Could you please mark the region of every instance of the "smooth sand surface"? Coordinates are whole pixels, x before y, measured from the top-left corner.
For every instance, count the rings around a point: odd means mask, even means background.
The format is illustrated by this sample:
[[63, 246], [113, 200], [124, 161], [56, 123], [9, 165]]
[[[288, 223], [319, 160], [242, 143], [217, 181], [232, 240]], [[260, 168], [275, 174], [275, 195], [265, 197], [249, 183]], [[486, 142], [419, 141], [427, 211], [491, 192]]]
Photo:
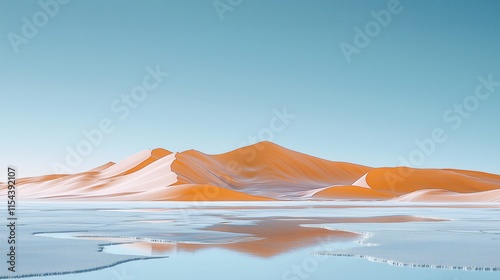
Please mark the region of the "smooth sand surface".
[[408, 194], [400, 196], [394, 199], [394, 201], [419, 202], [440, 202], [444, 201], [451, 202], [500, 202], [500, 190], [493, 190], [481, 192], [469, 193], [459, 193], [442, 190], [434, 190], [422, 190], [418, 191]]
[[396, 194], [388, 192], [370, 189], [368, 188], [356, 186], [333, 186], [324, 189], [314, 194], [312, 198], [319, 199], [339, 199], [362, 200], [384, 200], [394, 198]]
[[164, 149], [158, 148], [151, 151], [151, 155], [146, 159], [137, 165], [123, 173], [123, 175], [127, 175], [133, 173], [142, 169], [157, 161], [157, 160], [169, 155], [173, 153], [169, 151]]
[[370, 171], [367, 176], [367, 182], [372, 189], [394, 192], [400, 194], [404, 194], [425, 189], [440, 189], [460, 193], [466, 193], [479, 192], [496, 189], [500, 188], [500, 176], [498, 175], [469, 171], [462, 171], [446, 169], [425, 169], [403, 168], [399, 167], [397, 168], [377, 168]]
[[176, 160], [172, 165], [172, 170], [178, 175], [179, 183], [198, 183], [202, 182], [252, 194], [277, 198], [297, 198], [292, 193], [330, 186], [335, 184], [350, 185], [364, 175], [370, 168], [365, 166], [348, 163], [330, 161], [310, 156], [284, 148], [270, 142], [263, 142], [220, 155], [208, 155], [192, 150], [180, 153], [176, 156]]
[[[74, 174], [60, 174], [18, 179], [19, 197], [25, 199], [88, 200], [157, 201], [165, 200], [198, 202], [203, 201], [315, 200], [385, 200], [431, 202], [500, 202], [500, 175], [474, 171], [450, 169], [419, 169], [404, 167], [394, 167], [374, 168], [350, 163], [329, 161], [290, 150], [266, 141], [218, 155], [208, 155], [191, 149], [177, 154], [161, 148], [142, 151], [117, 163], [110, 162], [86, 172]], [[0, 191], [6, 188], [6, 183], [0, 183]], [[6, 191], [2, 191], [0, 196], [5, 196]]]
[[[216, 186], [204, 184], [185, 184], [181, 185], [177, 185], [156, 189], [153, 191], [145, 193], [131, 195], [134, 200], [141, 200], [142, 197], [145, 200], [168, 201], [183, 201], [195, 203], [201, 203], [207, 201], [272, 201], [275, 199], [264, 197], [256, 196], [223, 188]], [[123, 198], [127, 201], [127, 196]]]

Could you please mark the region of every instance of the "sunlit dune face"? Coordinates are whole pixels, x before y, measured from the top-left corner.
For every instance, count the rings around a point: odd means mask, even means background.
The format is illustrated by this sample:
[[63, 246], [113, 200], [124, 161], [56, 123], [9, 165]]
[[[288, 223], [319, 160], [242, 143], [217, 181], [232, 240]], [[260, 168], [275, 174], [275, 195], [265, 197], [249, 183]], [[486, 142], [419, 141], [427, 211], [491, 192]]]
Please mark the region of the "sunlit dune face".
[[404, 194], [424, 189], [438, 189], [460, 193], [466, 193], [487, 191], [491, 190], [498, 189], [500, 185], [500, 176], [496, 175], [478, 172], [444, 169], [418, 169], [403, 167], [395, 168], [377, 168], [370, 171], [367, 176], [367, 181], [371, 188], [378, 190], [393, 192], [400, 194]]
[[138, 171], [146, 167], [157, 160], [166, 156], [173, 153], [169, 151], [164, 149], [155, 149], [151, 151], [151, 156], [136, 166], [128, 170], [121, 175], [125, 175], [133, 173]]
[[367, 188], [360, 187], [354, 186], [334, 186], [322, 190], [314, 194], [313, 197], [315, 199], [341, 199], [364, 200], [384, 200], [393, 198], [397, 196], [396, 194], [385, 191], [375, 190]]
[[238, 149], [234, 151], [218, 155], [209, 155], [192, 150], [176, 154], [176, 160], [172, 165], [172, 171], [178, 175], [178, 184], [210, 184], [259, 196], [275, 198], [288, 197], [293, 198], [295, 192], [308, 191], [317, 188], [327, 187], [336, 184], [352, 184], [371, 169], [365, 166], [341, 162], [334, 162], [317, 158], [286, 149], [269, 142], [264, 142]]
[[[192, 203], [196, 206], [209, 201], [247, 201], [362, 200], [377, 200], [431, 202], [500, 202], [500, 175], [473, 171], [449, 169], [418, 169], [406, 167], [382, 168], [373, 168], [350, 163], [329, 161], [290, 150], [272, 143], [265, 141], [226, 153], [217, 155], [209, 155], [195, 150], [173, 153], [164, 149], [144, 150], [116, 163], [110, 162], [87, 172], [65, 175], [51, 175], [18, 179], [17, 184], [23, 191], [18, 193], [21, 199], [49, 200], [116, 201], [179, 201]], [[0, 191], [6, 188], [6, 183], [0, 183]], [[1, 191], [0, 198], [7, 193]]]
[[19, 184], [32, 183], [39, 183], [53, 180], [69, 176], [70, 175], [62, 174], [55, 174], [53, 175], [47, 175], [38, 177], [22, 178], [17, 180], [18, 185]]
[[163, 193], [168, 200], [177, 201], [185, 201], [195, 203], [202, 203], [205, 201], [272, 201], [272, 198], [257, 196], [212, 185], [195, 185], [187, 184], [185, 185], [181, 185], [168, 187]]

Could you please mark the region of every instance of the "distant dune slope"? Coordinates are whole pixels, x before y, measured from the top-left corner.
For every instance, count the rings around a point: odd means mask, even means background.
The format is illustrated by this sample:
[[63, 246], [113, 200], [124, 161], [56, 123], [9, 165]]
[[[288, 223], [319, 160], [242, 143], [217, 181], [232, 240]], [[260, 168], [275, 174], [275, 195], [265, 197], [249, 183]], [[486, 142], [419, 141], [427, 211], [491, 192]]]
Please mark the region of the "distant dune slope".
[[178, 175], [179, 184], [192, 183], [211, 184], [234, 190], [243, 191], [251, 194], [267, 196], [278, 198], [294, 198], [301, 192], [333, 185], [349, 185], [353, 183], [366, 173], [370, 168], [365, 166], [341, 162], [334, 162], [314, 157], [287, 149], [270, 142], [262, 142], [258, 144], [242, 148], [220, 155], [208, 155], [192, 150], [176, 154], [176, 160], [172, 165], [172, 171]]
[[[269, 142], [262, 142], [219, 155], [210, 155], [194, 150], [176, 153], [164, 149], [144, 150], [116, 163], [110, 162], [86, 172], [74, 174], [58, 174], [18, 179], [17, 183], [19, 199], [145, 201], [189, 201], [194, 202], [213, 201], [310, 200], [381, 200], [412, 201], [477, 202], [500, 202], [500, 175], [473, 171], [449, 169], [419, 169], [404, 167], [395, 167], [373, 168], [350, 163], [329, 161], [290, 150]], [[0, 196], [6, 196], [6, 183], [0, 183]]]
[[424, 189], [440, 189], [460, 193], [466, 193], [486, 191], [500, 188], [500, 176], [481, 172], [467, 171], [448, 169], [423, 169], [403, 168], [399, 167], [397, 168], [377, 168], [369, 171], [366, 178], [368, 185], [373, 189], [393, 192], [399, 194], [404, 194]]

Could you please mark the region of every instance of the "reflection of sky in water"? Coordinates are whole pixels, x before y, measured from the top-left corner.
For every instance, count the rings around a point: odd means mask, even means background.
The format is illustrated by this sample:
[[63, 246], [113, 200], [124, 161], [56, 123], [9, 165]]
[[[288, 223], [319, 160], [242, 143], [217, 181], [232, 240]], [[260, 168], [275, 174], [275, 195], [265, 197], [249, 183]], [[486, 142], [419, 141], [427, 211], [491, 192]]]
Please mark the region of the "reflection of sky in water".
[[[167, 258], [127, 262], [116, 266], [86, 273], [32, 278], [49, 280], [66, 279], [195, 279], [306, 279], [360, 279], [394, 279], [498, 279], [500, 272], [477, 272], [453, 270], [398, 267], [357, 258], [313, 255], [312, 252], [350, 252], [354, 254], [371, 254], [377, 257], [404, 260], [408, 256], [428, 262], [430, 252], [439, 252], [433, 261], [461, 261], [460, 252], [468, 252], [467, 244], [479, 247], [474, 256], [467, 256], [479, 265], [491, 265], [496, 263], [498, 258], [493, 252], [499, 252], [500, 224], [498, 220], [498, 209], [485, 209], [390, 207], [377, 208], [369, 207], [356, 207], [353, 203], [346, 208], [340, 208], [334, 203], [322, 203], [325, 208], [312, 207], [311, 203], [268, 203], [264, 205], [287, 205], [281, 209], [271, 207], [261, 208], [250, 202], [246, 208], [244, 204], [224, 203], [212, 204], [219, 206], [183, 211], [180, 204], [159, 203], [133, 204], [79, 204], [25, 204], [21, 211], [23, 219], [22, 232], [46, 232], [32, 236], [26, 235], [22, 241], [27, 245], [42, 240], [66, 246], [65, 250], [81, 244], [96, 250], [104, 243], [103, 252], [86, 256], [94, 258], [128, 258], [120, 254], [139, 256], [169, 256]], [[382, 246], [370, 247], [362, 246], [351, 239], [339, 241], [326, 238], [308, 239], [297, 239], [288, 250], [270, 251], [279, 253], [264, 256], [235, 249], [240, 244], [252, 244], [257, 238], [251, 234], [239, 233], [239, 229], [254, 226], [272, 215], [275, 222], [292, 221], [314, 227], [326, 227], [333, 230], [350, 231], [371, 234], [355, 238], [362, 243], [375, 243]], [[445, 222], [374, 223], [360, 222], [356, 223], [331, 221], [336, 218], [390, 216], [396, 215], [452, 219]], [[36, 264], [38, 255], [25, 254], [19, 257], [24, 262]], [[205, 229], [213, 225], [223, 226], [232, 232]], [[295, 233], [290, 229], [282, 233], [284, 238], [290, 238]], [[63, 263], [69, 259], [59, 259], [57, 252], [49, 257]], [[269, 225], [265, 224], [265, 233], [269, 239]], [[300, 273], [295, 273], [292, 266], [298, 266]], [[277, 241], [263, 245], [272, 247]], [[446, 246], [453, 246], [458, 250], [449, 250]], [[329, 223], [317, 224], [328, 219]], [[492, 253], [482, 250], [488, 247]], [[136, 211], [121, 211], [132, 208]]]
[[[233, 279], [250, 280], [260, 279], [279, 280], [283, 279], [294, 280], [301, 278], [282, 278], [287, 271], [292, 271], [293, 266], [300, 266], [312, 256], [308, 252], [302, 251], [283, 255], [270, 259], [265, 259], [219, 249], [210, 249], [197, 254], [185, 254], [165, 259], [131, 262], [114, 267], [89, 273], [61, 276], [39, 277], [29, 278], [39, 280], [59, 280], [72, 279], [77, 280], [100, 279], [112, 280], [165, 279], [185, 280], [200, 279], [235, 280]], [[401, 280], [419, 280], [423, 279], [450, 280], [498, 280], [498, 273], [490, 272], [475, 272], [439, 269], [411, 268], [392, 266], [386, 264], [376, 263], [354, 258], [330, 257], [323, 260], [317, 261], [317, 269], [307, 274], [307, 279], [316, 280], [338, 279], [347, 280], [374, 279]], [[122, 275], [122, 279], [115, 275]], [[306, 273], [305, 269], [301, 270]]]

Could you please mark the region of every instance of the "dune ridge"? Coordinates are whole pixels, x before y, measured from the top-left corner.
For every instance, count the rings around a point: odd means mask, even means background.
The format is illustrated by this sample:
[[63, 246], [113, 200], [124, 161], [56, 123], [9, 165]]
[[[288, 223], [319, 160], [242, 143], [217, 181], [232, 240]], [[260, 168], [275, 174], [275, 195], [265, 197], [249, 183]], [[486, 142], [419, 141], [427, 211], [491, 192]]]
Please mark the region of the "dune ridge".
[[[116, 163], [110, 162], [85, 172], [73, 174], [56, 174], [18, 179], [18, 196], [22, 199], [47, 200], [91, 200], [136, 201], [233, 201], [310, 200], [380, 200], [438, 202], [500, 202], [500, 175], [475, 171], [451, 169], [418, 169], [406, 167], [390, 167], [374, 168], [351, 163], [330, 161], [290, 150], [273, 143], [265, 141], [222, 154], [212, 155], [193, 150], [176, 153], [160, 148], [142, 151]], [[1, 197], [6, 195], [6, 183], [0, 183]]]

